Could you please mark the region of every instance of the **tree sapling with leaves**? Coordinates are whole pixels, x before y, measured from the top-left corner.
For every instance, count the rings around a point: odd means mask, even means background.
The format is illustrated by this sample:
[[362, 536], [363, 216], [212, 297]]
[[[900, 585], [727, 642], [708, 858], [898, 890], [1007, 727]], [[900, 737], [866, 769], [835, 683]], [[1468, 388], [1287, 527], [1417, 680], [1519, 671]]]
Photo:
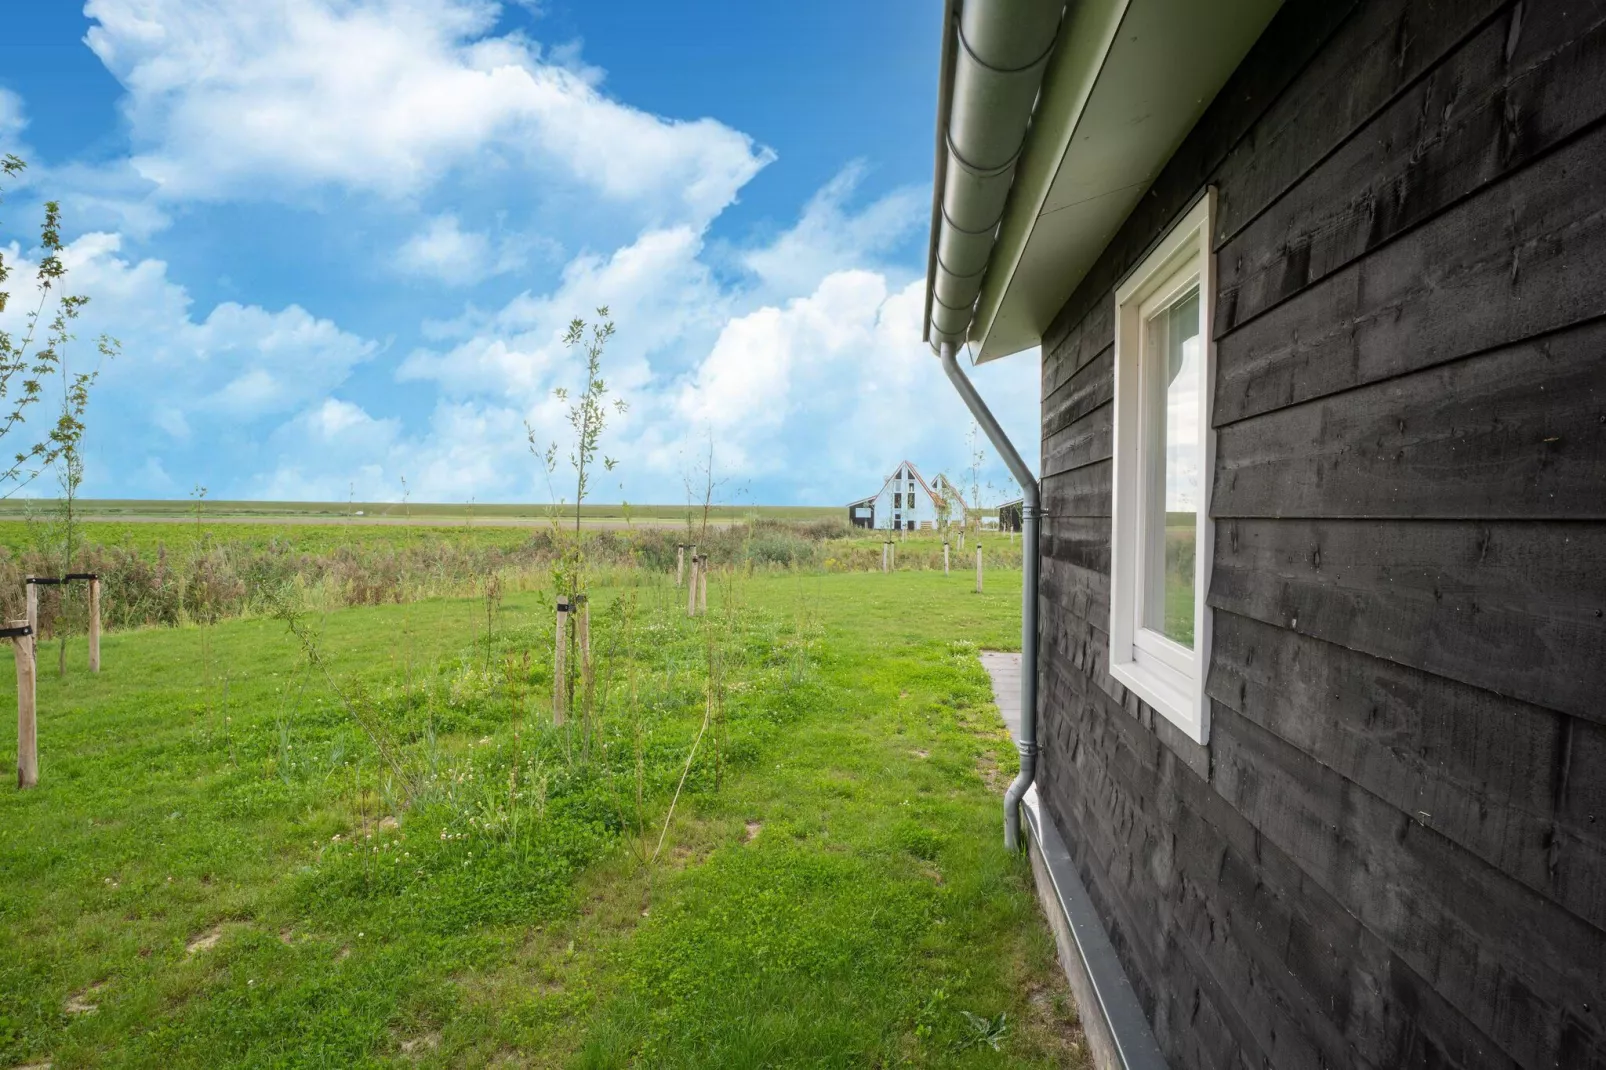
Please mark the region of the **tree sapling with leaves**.
[[[610, 406], [616, 414], [623, 414], [629, 407], [621, 398], [607, 402], [608, 390], [602, 375], [602, 360], [607, 343], [616, 332], [607, 305], [596, 308], [597, 319], [592, 325], [577, 316], [570, 322], [562, 343], [570, 349], [578, 349], [586, 356], [585, 382], [577, 398], [569, 404], [566, 416], [575, 436], [568, 457], [575, 474], [574, 523], [572, 537], [567, 537], [554, 511], [553, 532], [562, 550], [553, 566], [554, 587], [560, 598], [571, 603], [586, 590], [586, 565], [581, 526], [583, 506], [595, 468]], [[537, 431], [529, 423], [525, 424], [530, 451], [542, 461], [555, 509], [564, 503], [551, 484], [556, 471], [560, 447], [555, 440], [543, 449], [537, 443]], [[561, 638], [567, 648], [574, 646], [574, 626], [582, 617], [581, 613], [566, 614], [568, 634]], [[573, 680], [576, 658], [565, 658], [567, 680], [562, 683], [572, 702]], [[582, 721], [589, 726], [590, 694], [582, 696]], [[611, 472], [618, 462], [605, 454], [600, 459], [605, 470]], [[559, 401], [570, 401], [569, 391], [560, 387], [552, 392]]]

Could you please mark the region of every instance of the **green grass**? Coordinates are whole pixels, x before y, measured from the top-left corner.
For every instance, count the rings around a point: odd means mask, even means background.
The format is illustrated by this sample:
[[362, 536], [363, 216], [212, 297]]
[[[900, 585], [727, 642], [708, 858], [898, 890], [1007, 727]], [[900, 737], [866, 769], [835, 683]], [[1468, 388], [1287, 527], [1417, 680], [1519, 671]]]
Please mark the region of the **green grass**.
[[[723, 646], [731, 688], [723, 746], [706, 736], [655, 867], [642, 866], [636, 846], [653, 842], [702, 716], [706, 633], [676, 610], [680, 592], [662, 586], [596, 594], [597, 650], [625, 630], [620, 599], [634, 597], [640, 650], [613, 679], [637, 669], [650, 823], [635, 823], [628, 802], [635, 764], [627, 719], [614, 712], [591, 763], [566, 763], [574, 736], [542, 723], [550, 692], [548, 596], [509, 598], [486, 644], [483, 602], [449, 601], [340, 610], [322, 618], [322, 644], [345, 691], [360, 691], [415, 770], [429, 771], [413, 805], [324, 681], [308, 677], [282, 623], [265, 619], [108, 635], [99, 677], [40, 666], [40, 788], [0, 792], [0, 1065], [51, 1060], [56, 1067], [449, 1065], [650, 1066], [1076, 1065], [1083, 1048], [1024, 859], [1003, 851], [999, 799], [1015, 761], [974, 650], [1018, 647], [1019, 573], [994, 573], [981, 597], [960, 574], [777, 575], [710, 587], [711, 620], [730, 622]], [[965, 1013], [1006, 1023], [996, 1052]], [[10, 717], [0, 729], [0, 753], [15, 751]]]
[[[335, 522], [410, 518], [419, 521], [508, 521], [547, 522], [554, 508], [543, 503], [493, 504], [370, 502], [296, 502], [208, 500], [203, 504], [206, 515], [213, 518]], [[196, 502], [185, 499], [157, 500], [82, 499], [76, 506], [85, 519], [186, 519], [194, 516]], [[683, 504], [629, 505], [607, 503], [582, 506], [582, 520], [621, 520], [628, 516], [637, 520], [684, 523], [689, 514], [700, 523], [703, 507]], [[709, 507], [709, 519], [721, 521], [746, 520], [758, 517], [788, 520], [834, 519], [846, 516], [845, 506], [786, 506], [718, 505]], [[49, 500], [12, 499], [0, 502], [0, 515], [20, 519], [29, 511], [47, 511], [55, 505]], [[573, 522], [573, 505], [556, 509]]]
[[[202, 525], [183, 520], [137, 521], [107, 519], [88, 524], [82, 533], [86, 541], [106, 547], [123, 547], [150, 557], [161, 547], [172, 553], [187, 554], [204, 539], [208, 544], [259, 549], [275, 545], [293, 547], [300, 553], [323, 554], [346, 547], [389, 549], [447, 544], [460, 546], [514, 548], [529, 540], [530, 529], [506, 526], [453, 524], [449, 526], [325, 523], [242, 522], [219, 524], [209, 516]], [[35, 545], [36, 535], [24, 520], [0, 520], [0, 544], [15, 553]]]

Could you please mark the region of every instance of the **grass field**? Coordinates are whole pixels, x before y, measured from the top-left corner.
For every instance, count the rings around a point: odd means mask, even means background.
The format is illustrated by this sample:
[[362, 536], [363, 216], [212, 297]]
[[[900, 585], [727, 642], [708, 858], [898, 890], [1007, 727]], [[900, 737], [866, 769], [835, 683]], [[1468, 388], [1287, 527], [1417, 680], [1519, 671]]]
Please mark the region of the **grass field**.
[[[375, 524], [410, 523], [422, 526], [463, 524], [528, 526], [548, 523], [555, 514], [573, 523], [574, 507], [542, 504], [405, 503], [399, 502], [290, 502], [206, 500], [198, 505], [205, 516], [215, 522], [328, 523]], [[661, 526], [703, 522], [704, 510], [700, 504], [628, 505], [620, 504], [585, 505], [581, 510], [582, 525], [611, 527], [630, 523]], [[137, 522], [193, 519], [198, 503], [192, 500], [142, 500], [84, 499], [75, 508], [85, 520]], [[809, 506], [711, 505], [706, 513], [710, 523], [727, 523], [758, 518], [798, 521], [840, 518], [847, 514], [844, 506]], [[0, 500], [0, 519], [21, 519], [29, 513], [45, 513], [55, 507], [53, 500]]]
[[[109, 1066], [1080, 1066], [1084, 1048], [1024, 860], [1001, 847], [999, 799], [1015, 760], [974, 651], [1018, 646], [1019, 572], [994, 572], [980, 597], [960, 570], [871, 574], [778, 573], [712, 583], [709, 617], [690, 622], [672, 585], [595, 591], [596, 648], [613, 673], [600, 689], [620, 699], [591, 740], [550, 724], [550, 599], [513, 595], [492, 610], [473, 598], [341, 609], [304, 618], [331, 673], [315, 674], [281, 620], [257, 619], [110, 634], [99, 677], [40, 666], [40, 787], [0, 793], [0, 1065]], [[716, 665], [723, 714], [705, 730]], [[0, 753], [15, 753], [14, 727], [0, 718]], [[376, 718], [388, 760], [362, 725]], [[0, 693], [12, 693], [8, 658]]]

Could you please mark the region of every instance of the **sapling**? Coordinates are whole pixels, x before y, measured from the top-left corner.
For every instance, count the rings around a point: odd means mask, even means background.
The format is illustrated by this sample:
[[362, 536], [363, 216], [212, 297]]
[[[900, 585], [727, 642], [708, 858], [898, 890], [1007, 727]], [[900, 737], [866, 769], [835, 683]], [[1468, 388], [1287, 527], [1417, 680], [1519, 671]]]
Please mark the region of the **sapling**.
[[[609, 419], [609, 410], [620, 416], [629, 409], [623, 398], [607, 402], [609, 390], [602, 376], [602, 357], [615, 330], [607, 305], [596, 308], [597, 320], [589, 325], [579, 316], [571, 320], [562, 342], [567, 348], [579, 350], [585, 357], [585, 383], [572, 402], [567, 388], [554, 388], [554, 398], [569, 403], [566, 416], [574, 437], [567, 456], [575, 478], [573, 538], [566, 538], [557, 520], [561, 497], [551, 493], [554, 538], [561, 550], [553, 566], [554, 588], [560, 599], [570, 599], [584, 592], [588, 573], [581, 528], [584, 503], [599, 456], [602, 437]], [[540, 447], [536, 429], [526, 422], [526, 436], [531, 453], [541, 460], [551, 492], [560, 450], [556, 440]], [[576, 658], [565, 657], [562, 679], [555, 682], [571, 707], [574, 697]], [[565, 633], [556, 638], [567, 650], [574, 646], [577, 614], [570, 613], [565, 622]], [[582, 731], [590, 732], [590, 709], [581, 709]], [[603, 454], [599, 459], [606, 471], [614, 471], [617, 461]], [[589, 695], [582, 694], [582, 701], [589, 704]]]
[[[67, 268], [62, 256], [60, 203], [51, 200], [44, 205], [44, 218], [40, 230], [41, 255], [35, 274], [36, 302], [27, 312], [21, 338], [0, 328], [0, 442], [26, 422], [28, 410], [46, 395], [46, 378], [59, 373], [63, 378], [63, 410], [53, 430], [42, 439], [13, 453], [12, 464], [0, 471], [0, 497], [9, 497], [26, 486], [43, 470], [57, 462], [70, 445], [75, 451], [82, 439], [84, 412], [96, 373], [69, 374], [66, 364], [67, 347], [74, 338], [72, 327], [90, 298], [65, 292]], [[0, 156], [0, 188], [26, 170], [26, 163], [14, 155]], [[11, 270], [0, 251], [0, 314], [6, 310], [11, 294], [4, 288]], [[120, 351], [120, 342], [104, 333], [97, 340], [97, 349], [105, 359]]]

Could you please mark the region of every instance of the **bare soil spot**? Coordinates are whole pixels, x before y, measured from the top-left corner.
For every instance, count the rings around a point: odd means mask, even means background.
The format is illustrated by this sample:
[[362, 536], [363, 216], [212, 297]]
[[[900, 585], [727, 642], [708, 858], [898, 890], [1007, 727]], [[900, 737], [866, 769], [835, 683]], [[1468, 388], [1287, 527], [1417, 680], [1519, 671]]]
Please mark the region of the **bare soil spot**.
[[914, 749], [911, 753], [915, 756], [921, 759], [925, 759], [929, 758], [930, 752], [925, 749]]
[[186, 955], [190, 956], [211, 949], [220, 941], [224, 931], [221, 923], [205, 933], [192, 937], [186, 946]]
[[64, 1009], [67, 1014], [77, 1016], [95, 1013], [98, 1009], [98, 1005], [92, 998], [105, 987], [104, 983], [97, 983], [76, 994], [72, 995], [65, 1001]]
[[764, 824], [760, 821], [747, 821], [745, 824], [745, 831], [744, 842], [751, 842], [760, 834]]
[[1071, 1060], [1069, 1065], [1082, 1065], [1086, 1055], [1086, 1040], [1075, 1004], [1067, 990], [1061, 992], [1057, 983], [1053, 988], [1033, 987], [1028, 992], [1027, 1028], [1064, 1052]]
[[988, 790], [995, 793], [1001, 793], [1005, 786], [1004, 779], [999, 769], [998, 764], [991, 751], [983, 748], [977, 760], [977, 770]]
[[439, 1047], [440, 1039], [438, 1033], [431, 1032], [417, 1037], [402, 1041], [399, 1046], [402, 1055], [411, 1058], [420, 1058]]

